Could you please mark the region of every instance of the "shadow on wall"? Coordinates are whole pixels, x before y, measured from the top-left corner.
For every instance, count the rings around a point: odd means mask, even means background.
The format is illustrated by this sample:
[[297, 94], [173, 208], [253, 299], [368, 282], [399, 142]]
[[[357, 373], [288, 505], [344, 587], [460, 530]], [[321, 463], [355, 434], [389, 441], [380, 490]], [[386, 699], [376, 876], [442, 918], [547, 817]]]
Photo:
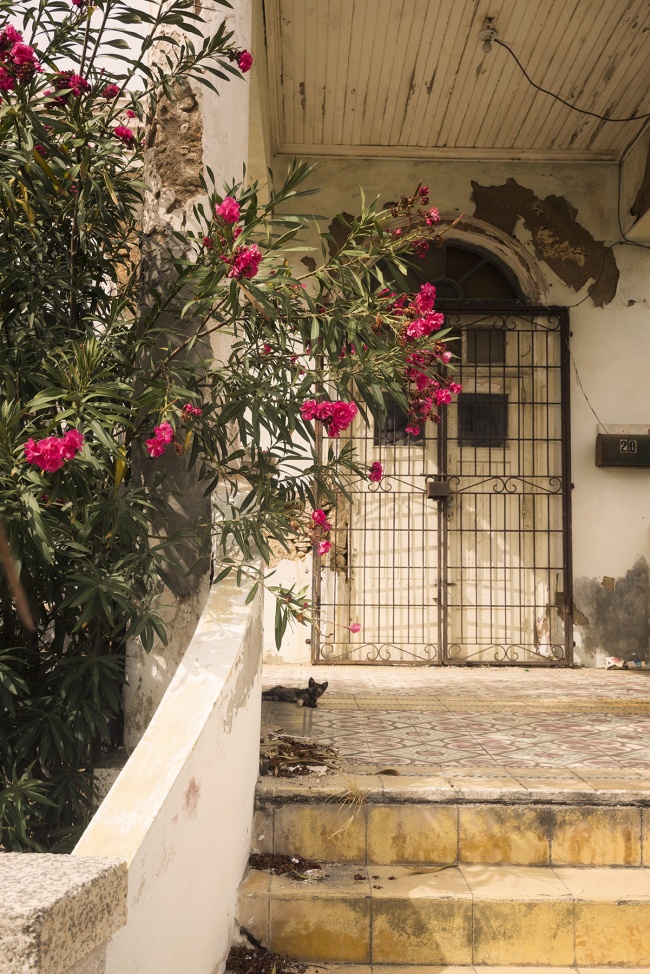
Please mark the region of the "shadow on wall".
[[625, 660], [639, 659], [649, 662], [650, 622], [649, 618], [650, 598], [650, 575], [647, 560], [640, 556], [634, 566], [623, 576], [617, 579], [606, 576], [600, 579], [581, 577], [576, 579], [574, 585], [574, 595], [576, 611], [574, 621], [580, 641], [578, 651], [581, 660], [587, 665], [599, 665], [605, 656], [615, 656]]

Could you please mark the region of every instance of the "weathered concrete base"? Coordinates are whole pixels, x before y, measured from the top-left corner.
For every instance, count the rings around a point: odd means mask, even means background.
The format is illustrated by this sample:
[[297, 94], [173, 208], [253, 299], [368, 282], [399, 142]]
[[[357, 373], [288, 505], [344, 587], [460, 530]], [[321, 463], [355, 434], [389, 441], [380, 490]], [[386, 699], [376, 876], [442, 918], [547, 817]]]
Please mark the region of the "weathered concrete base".
[[34, 855], [6, 853], [0, 856], [0, 974], [102, 974], [106, 942], [126, 921], [127, 895], [127, 865], [116, 858], [73, 857], [47, 854]]

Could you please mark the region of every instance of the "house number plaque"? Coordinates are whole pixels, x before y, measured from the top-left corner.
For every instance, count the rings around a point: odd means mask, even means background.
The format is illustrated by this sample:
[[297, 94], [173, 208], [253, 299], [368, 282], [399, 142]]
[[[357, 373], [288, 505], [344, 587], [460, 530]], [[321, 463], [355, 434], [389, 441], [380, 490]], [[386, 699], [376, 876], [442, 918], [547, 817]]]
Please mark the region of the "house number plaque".
[[596, 467], [610, 466], [650, 467], [650, 435], [624, 434], [604, 434], [598, 433], [596, 441]]

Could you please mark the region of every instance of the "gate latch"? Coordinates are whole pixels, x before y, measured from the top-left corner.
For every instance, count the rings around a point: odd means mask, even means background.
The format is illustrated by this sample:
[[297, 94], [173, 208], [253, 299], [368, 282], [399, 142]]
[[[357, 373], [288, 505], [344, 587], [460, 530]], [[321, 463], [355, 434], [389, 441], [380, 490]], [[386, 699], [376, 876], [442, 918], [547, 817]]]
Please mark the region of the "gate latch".
[[429, 480], [427, 483], [427, 495], [428, 499], [443, 500], [450, 496], [450, 489], [449, 482], [445, 480]]

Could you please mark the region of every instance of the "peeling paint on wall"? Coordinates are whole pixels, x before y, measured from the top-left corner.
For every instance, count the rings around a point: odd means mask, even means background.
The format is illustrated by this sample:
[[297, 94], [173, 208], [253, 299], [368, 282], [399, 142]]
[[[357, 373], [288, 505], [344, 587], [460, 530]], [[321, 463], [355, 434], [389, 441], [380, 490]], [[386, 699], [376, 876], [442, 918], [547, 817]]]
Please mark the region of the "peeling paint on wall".
[[574, 582], [575, 602], [580, 614], [573, 619], [582, 638], [582, 652], [587, 661], [595, 662], [599, 655], [611, 655], [627, 660], [635, 659], [648, 660], [650, 637], [649, 609], [650, 605], [650, 575], [647, 560], [640, 556], [632, 569], [619, 579], [608, 576], [600, 578], [579, 577]]
[[649, 147], [644, 174], [634, 202], [630, 210], [630, 214], [638, 218], [644, 215], [650, 208], [650, 145]]
[[613, 251], [601, 241], [597, 241], [576, 219], [577, 211], [565, 197], [550, 195], [540, 200], [531, 189], [519, 185], [515, 179], [510, 178], [501, 186], [482, 186], [472, 180], [472, 197], [475, 203], [475, 217], [492, 224], [514, 237], [517, 222], [520, 218], [531, 234], [536, 256], [543, 261], [571, 288], [578, 292], [592, 280], [596, 282], [590, 297], [596, 306], [601, 307], [611, 302], [616, 294], [619, 272]]

